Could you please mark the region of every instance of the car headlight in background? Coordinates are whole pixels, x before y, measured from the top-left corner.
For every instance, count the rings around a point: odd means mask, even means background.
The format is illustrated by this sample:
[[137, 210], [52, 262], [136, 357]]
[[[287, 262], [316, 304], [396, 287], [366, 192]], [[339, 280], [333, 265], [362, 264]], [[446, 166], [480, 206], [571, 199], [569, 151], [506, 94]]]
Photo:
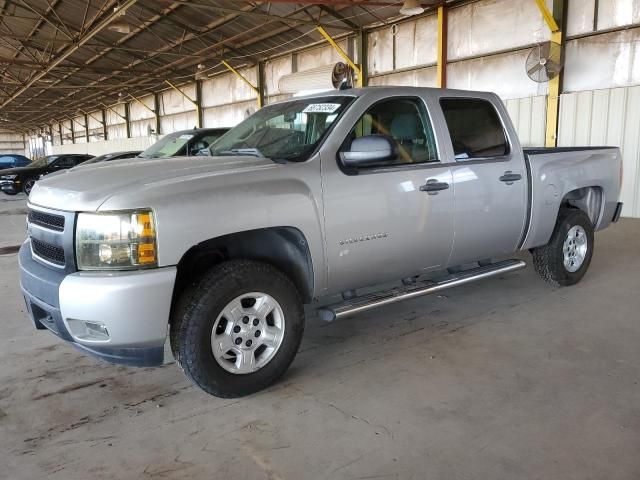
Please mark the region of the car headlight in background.
[[76, 230], [76, 253], [78, 268], [82, 270], [118, 270], [153, 267], [157, 266], [156, 233], [153, 212], [149, 210], [138, 210], [136, 211], [101, 213], [97, 214], [83, 213], [78, 214]]
[[16, 175], [2, 175], [4, 176], [0, 176], [0, 180], [16, 180], [14, 179], [18, 176]]

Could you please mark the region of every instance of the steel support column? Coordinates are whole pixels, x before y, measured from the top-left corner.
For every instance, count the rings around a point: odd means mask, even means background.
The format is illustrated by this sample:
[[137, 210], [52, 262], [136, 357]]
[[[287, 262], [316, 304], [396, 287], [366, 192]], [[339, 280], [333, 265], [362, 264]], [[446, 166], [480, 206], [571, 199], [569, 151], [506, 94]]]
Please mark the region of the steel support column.
[[125, 114], [124, 116], [125, 120], [126, 132], [126, 138], [131, 138], [131, 133], [130, 112], [130, 106], [129, 102], [125, 102], [124, 105]]
[[446, 88], [447, 84], [447, 54], [448, 20], [448, 12], [446, 7], [443, 5], [438, 7], [437, 18], [438, 29], [437, 40], [437, 88]]
[[196, 93], [195, 100], [196, 105], [197, 123], [198, 127], [203, 127], [203, 120], [202, 97], [202, 80], [195, 80], [195, 95]]
[[[562, 79], [562, 73], [548, 82], [548, 89], [546, 123], [545, 146], [549, 147], [553, 147], [557, 146], [557, 139], [559, 112], [559, 107]], [[551, 41], [558, 43], [561, 47], [562, 57], [564, 56], [564, 40], [563, 33], [559, 25], [562, 25], [564, 21], [564, 6], [567, 0], [553, 0], [553, 11], [549, 10], [546, 4], [545, 0], [535, 0], [540, 11], [551, 32]]]
[[156, 135], [160, 135], [161, 126], [160, 117], [160, 106], [159, 95], [158, 93], [154, 93], [154, 100], [155, 122], [155, 133]]
[[366, 32], [362, 29], [360, 29], [357, 35], [356, 40], [356, 46], [358, 54], [358, 59], [360, 63], [360, 67], [362, 79], [362, 86], [364, 87], [368, 85], [368, 40]]
[[102, 122], [103, 130], [103, 139], [104, 141], [108, 140], [108, 131], [106, 121], [106, 109], [102, 108], [104, 109], [101, 109]]
[[257, 92], [258, 98], [257, 102], [258, 104], [258, 108], [262, 108], [265, 103], [264, 74], [264, 62], [261, 61], [256, 64], [257, 83], [256, 88], [257, 86]]

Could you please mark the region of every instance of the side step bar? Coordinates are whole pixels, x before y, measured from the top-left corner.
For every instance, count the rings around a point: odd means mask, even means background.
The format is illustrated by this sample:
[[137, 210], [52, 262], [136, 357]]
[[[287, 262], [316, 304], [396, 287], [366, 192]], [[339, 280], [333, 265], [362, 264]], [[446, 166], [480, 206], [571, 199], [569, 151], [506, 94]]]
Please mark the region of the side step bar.
[[417, 282], [413, 285], [394, 288], [390, 290], [357, 297], [339, 304], [322, 307], [318, 310], [319, 317], [323, 320], [329, 322], [379, 307], [437, 292], [450, 288], [462, 285], [502, 274], [524, 269], [526, 265], [525, 261], [512, 259], [462, 271], [439, 278]]

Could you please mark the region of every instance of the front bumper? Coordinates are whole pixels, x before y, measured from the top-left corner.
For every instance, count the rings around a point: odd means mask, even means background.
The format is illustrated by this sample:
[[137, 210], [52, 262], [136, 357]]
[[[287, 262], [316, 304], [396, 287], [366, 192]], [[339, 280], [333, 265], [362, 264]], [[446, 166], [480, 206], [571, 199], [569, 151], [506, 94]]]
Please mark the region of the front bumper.
[[2, 192], [11, 193], [19, 193], [21, 190], [21, 184], [22, 183], [11, 180], [0, 180], [0, 189]]
[[[32, 258], [30, 244], [28, 239], [21, 247], [19, 255], [21, 288], [26, 302], [28, 313], [37, 329], [47, 329], [85, 352], [108, 362], [136, 366], [154, 366], [162, 364], [172, 295], [176, 272], [176, 267], [170, 267], [128, 272], [79, 272], [68, 274], [45, 267]], [[87, 335], [84, 326], [88, 324], [104, 326], [107, 338], [98, 340]]]

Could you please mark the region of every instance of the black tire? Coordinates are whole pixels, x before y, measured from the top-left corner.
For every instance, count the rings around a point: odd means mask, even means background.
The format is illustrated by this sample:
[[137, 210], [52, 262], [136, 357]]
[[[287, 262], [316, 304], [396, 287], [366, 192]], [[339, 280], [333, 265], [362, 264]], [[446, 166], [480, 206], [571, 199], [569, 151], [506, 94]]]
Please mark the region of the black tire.
[[[594, 246], [594, 229], [589, 217], [581, 210], [570, 208], [564, 208], [560, 210], [552, 237], [547, 245], [533, 249], [533, 262], [535, 270], [544, 281], [556, 286], [569, 286], [578, 283], [585, 274], [589, 267], [592, 258]], [[587, 238], [587, 251], [583, 262], [579, 269], [574, 272], [567, 270], [564, 265], [564, 255], [563, 250], [564, 242], [570, 229], [577, 225], [581, 226], [584, 230]]]
[[2, 192], [6, 194], [6, 195], [13, 196], [17, 195], [20, 192], [10, 191], [4, 191]]
[[36, 179], [32, 178], [29, 178], [24, 181], [23, 186], [23, 192], [28, 196], [36, 182]]
[[[268, 264], [249, 260], [230, 260], [214, 267], [201, 278], [198, 283], [185, 291], [178, 302], [172, 316], [170, 328], [170, 343], [174, 357], [188, 378], [203, 390], [218, 397], [233, 398], [252, 394], [273, 384], [288, 368], [297, 353], [304, 330], [304, 309], [297, 288], [285, 274]], [[285, 321], [284, 336], [276, 353], [268, 363], [255, 372], [243, 374], [232, 373], [224, 369], [213, 356], [211, 344], [211, 334], [217, 317], [229, 302], [247, 292], [263, 292], [274, 298], [279, 304], [284, 314]]]

